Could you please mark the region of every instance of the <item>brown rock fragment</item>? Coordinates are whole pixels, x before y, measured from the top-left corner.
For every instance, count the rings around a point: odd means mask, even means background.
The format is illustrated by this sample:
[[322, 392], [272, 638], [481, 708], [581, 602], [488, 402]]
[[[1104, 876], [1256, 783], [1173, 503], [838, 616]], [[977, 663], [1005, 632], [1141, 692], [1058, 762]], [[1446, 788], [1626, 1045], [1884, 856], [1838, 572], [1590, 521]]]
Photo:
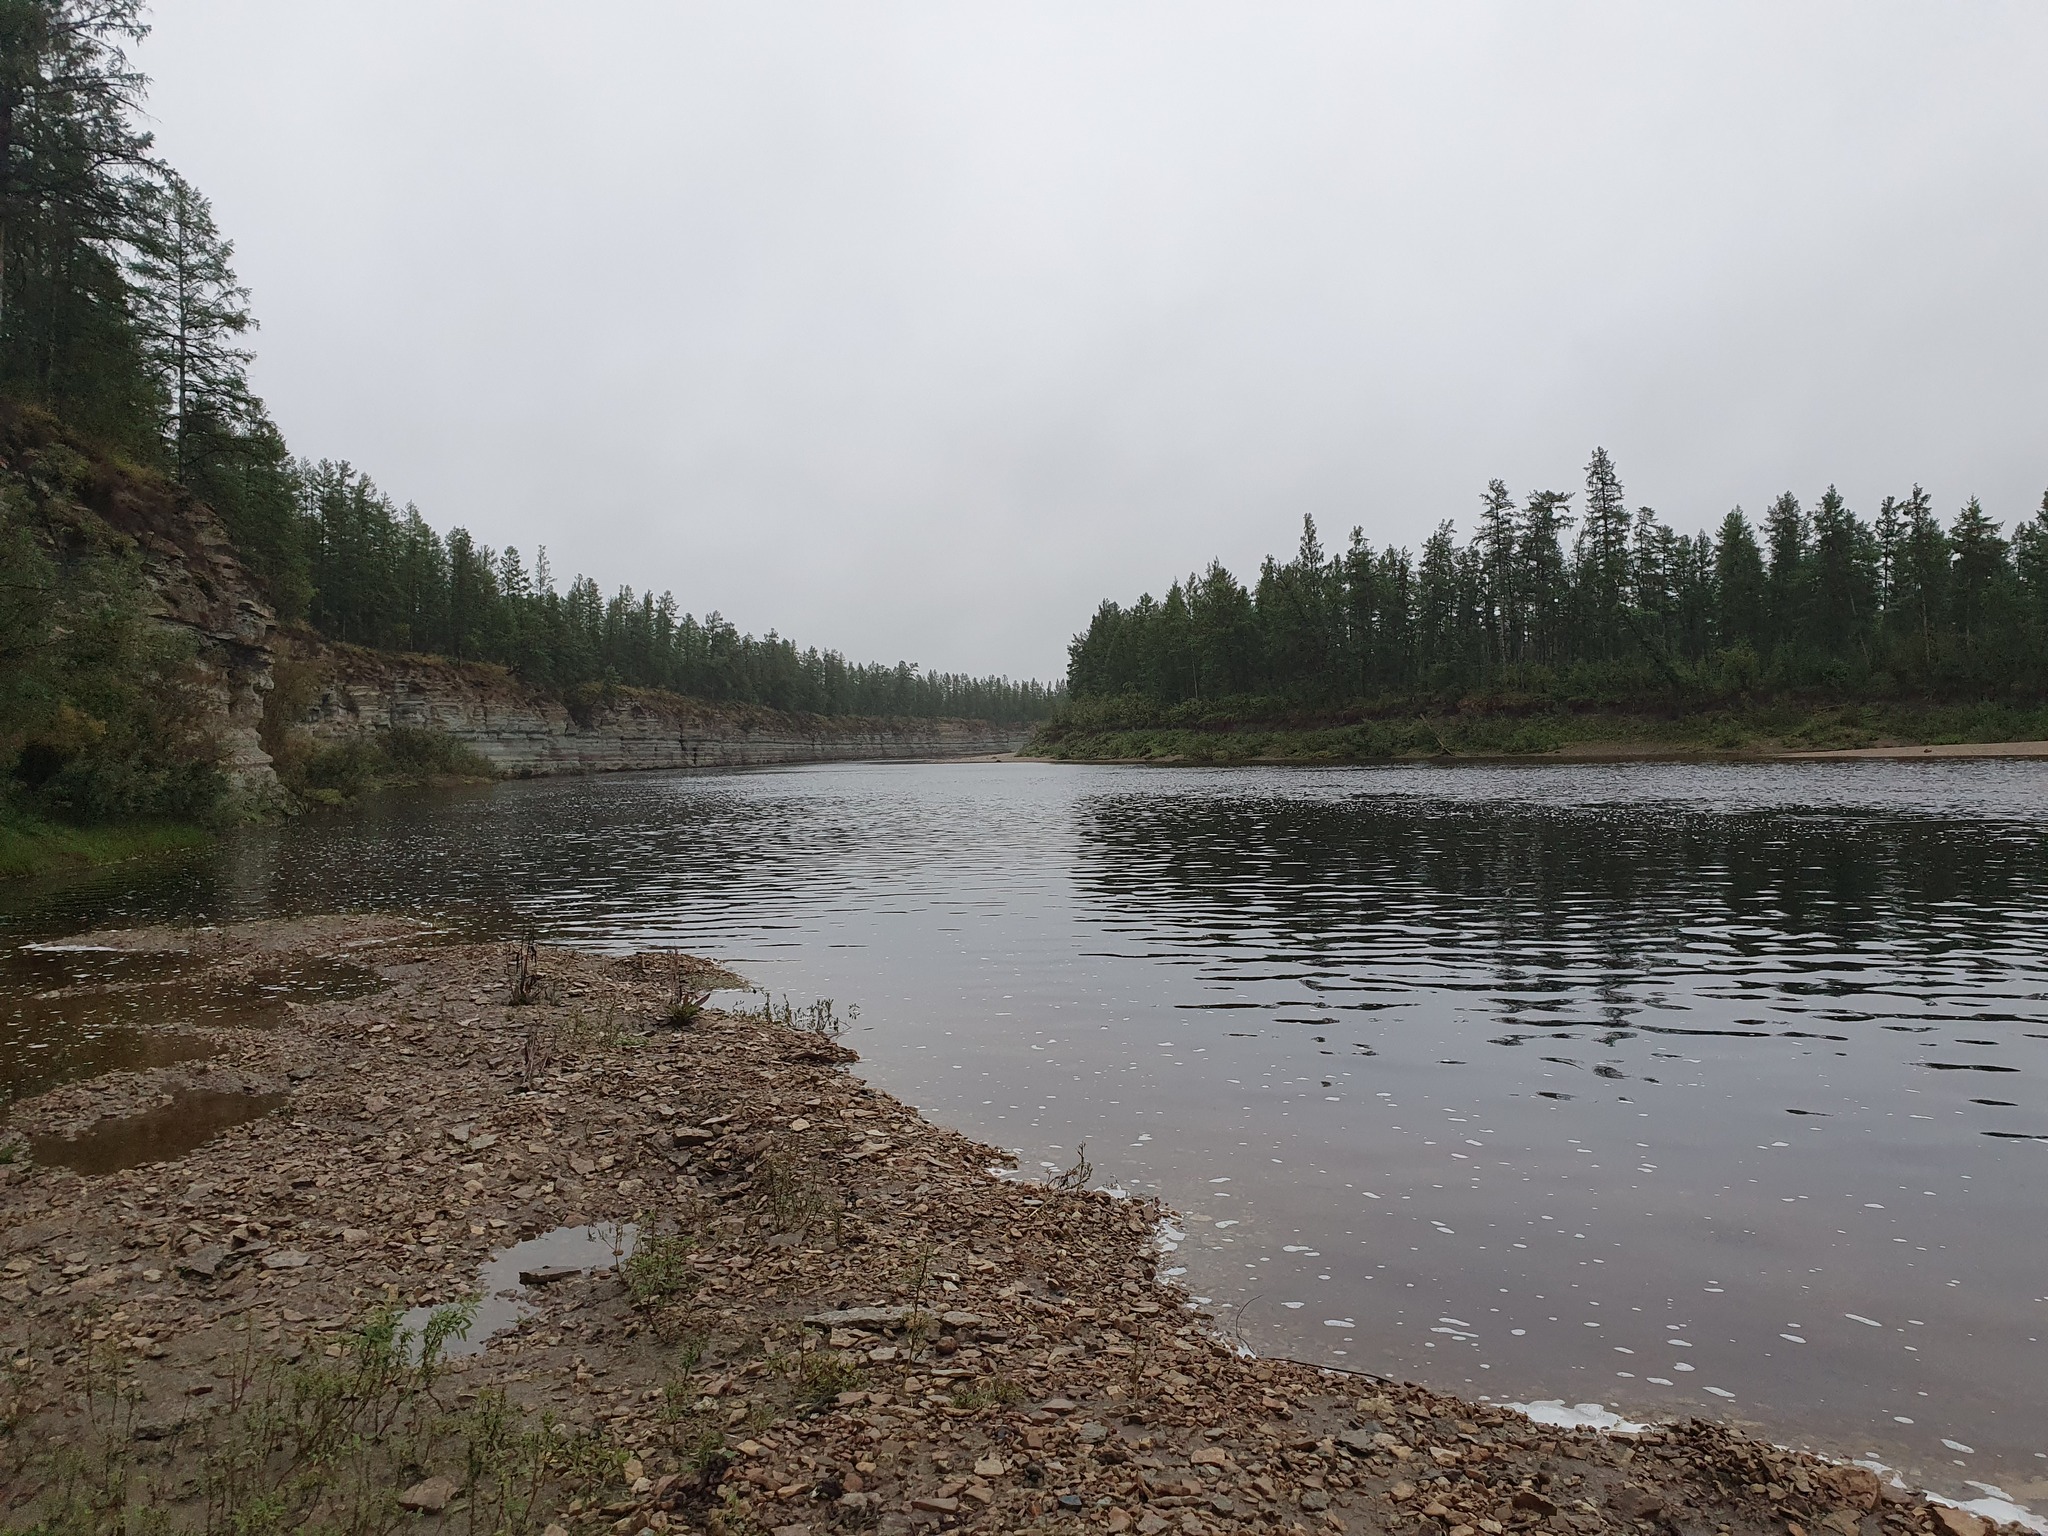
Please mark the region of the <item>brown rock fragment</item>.
[[416, 1512], [439, 1513], [446, 1509], [455, 1492], [455, 1484], [448, 1477], [436, 1475], [414, 1484], [399, 1495], [398, 1502], [401, 1508]]

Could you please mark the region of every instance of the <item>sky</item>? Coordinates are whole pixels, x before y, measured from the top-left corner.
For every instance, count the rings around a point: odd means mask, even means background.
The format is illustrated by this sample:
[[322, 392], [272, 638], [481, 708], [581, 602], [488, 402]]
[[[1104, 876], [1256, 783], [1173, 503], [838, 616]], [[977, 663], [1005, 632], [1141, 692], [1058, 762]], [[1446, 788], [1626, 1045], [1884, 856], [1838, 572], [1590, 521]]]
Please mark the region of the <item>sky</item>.
[[160, 149], [211, 198], [261, 319], [254, 381], [298, 454], [349, 460], [433, 522], [594, 577], [863, 659], [1051, 678], [1102, 598], [1133, 599], [1217, 558], [1247, 576], [1315, 516], [1325, 541], [1416, 544], [1446, 517], [1468, 530], [1486, 481], [1571, 490], [1596, 443], [1616, 456], [1630, 497], [1687, 531], [1791, 489], [1809, 501], [1834, 483], [1862, 513], [1921, 482], [1948, 513], [1974, 494], [2008, 527], [2042, 504], [2048, 459], [2048, 6], [2029, 3], [1310, 3], [528, 3], [524, 0], [157, 0], [141, 52]]

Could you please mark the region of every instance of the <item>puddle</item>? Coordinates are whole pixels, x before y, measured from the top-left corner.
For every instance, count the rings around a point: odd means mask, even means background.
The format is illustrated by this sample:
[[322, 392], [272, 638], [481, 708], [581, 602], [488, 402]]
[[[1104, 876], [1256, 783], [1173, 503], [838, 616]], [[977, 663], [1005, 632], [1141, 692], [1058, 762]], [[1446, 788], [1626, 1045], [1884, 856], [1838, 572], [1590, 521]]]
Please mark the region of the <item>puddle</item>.
[[292, 960], [239, 976], [212, 979], [184, 977], [190, 957], [42, 947], [18, 950], [0, 960], [0, 1107], [68, 1083], [119, 1070], [139, 1070], [207, 1057], [216, 1048], [180, 1026], [259, 1029], [280, 1023], [294, 1000], [335, 1000], [364, 995], [381, 985], [374, 972], [358, 964], [316, 959]]
[[203, 957], [178, 952], [132, 951], [106, 946], [77, 945], [53, 941], [26, 943], [6, 956], [0, 968], [0, 992], [40, 991], [58, 988], [167, 981], [205, 966]]
[[38, 1164], [67, 1168], [85, 1175], [105, 1174], [144, 1164], [176, 1160], [226, 1129], [270, 1114], [288, 1103], [288, 1095], [265, 1095], [215, 1090], [194, 1090], [176, 1095], [170, 1104], [135, 1115], [102, 1120], [79, 1138], [32, 1137], [31, 1149]]
[[15, 1020], [0, 1021], [0, 1108], [72, 1081], [121, 1070], [142, 1071], [210, 1057], [218, 1052], [215, 1043], [196, 1035], [119, 1026], [87, 1029], [50, 1039], [52, 1032], [14, 1029]]
[[[489, 1338], [535, 1312], [525, 1297], [530, 1290], [589, 1272], [607, 1270], [631, 1255], [637, 1236], [637, 1226], [629, 1224], [563, 1227], [516, 1244], [496, 1254], [481, 1267], [478, 1275], [479, 1307], [465, 1338], [450, 1338], [442, 1348], [445, 1356], [473, 1356], [481, 1353]], [[435, 1308], [418, 1307], [402, 1315], [401, 1328], [416, 1336], [422, 1332]]]

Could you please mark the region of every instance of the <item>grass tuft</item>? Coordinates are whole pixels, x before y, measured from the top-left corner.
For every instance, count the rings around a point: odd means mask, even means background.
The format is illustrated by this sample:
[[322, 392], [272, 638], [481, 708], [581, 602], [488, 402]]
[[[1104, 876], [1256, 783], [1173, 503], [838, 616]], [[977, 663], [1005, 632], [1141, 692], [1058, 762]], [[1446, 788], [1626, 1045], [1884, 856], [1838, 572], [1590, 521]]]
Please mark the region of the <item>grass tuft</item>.
[[185, 852], [210, 846], [214, 836], [203, 826], [172, 822], [140, 822], [84, 827], [62, 825], [25, 818], [0, 819], [0, 878], [24, 878], [67, 870], [98, 867], [138, 858]]

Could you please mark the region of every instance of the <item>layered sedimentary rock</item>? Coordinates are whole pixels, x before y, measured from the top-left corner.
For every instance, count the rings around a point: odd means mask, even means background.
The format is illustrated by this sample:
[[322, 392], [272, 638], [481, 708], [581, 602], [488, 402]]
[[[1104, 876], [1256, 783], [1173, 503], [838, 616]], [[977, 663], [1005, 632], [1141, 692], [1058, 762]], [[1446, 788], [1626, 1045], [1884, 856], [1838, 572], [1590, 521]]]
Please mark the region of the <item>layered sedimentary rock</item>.
[[31, 536], [60, 564], [89, 556], [135, 557], [145, 587], [147, 612], [192, 639], [190, 672], [178, 679], [232, 784], [245, 802], [262, 805], [280, 802], [283, 794], [258, 735], [272, 678], [271, 638], [276, 622], [216, 514], [176, 485], [118, 462], [71, 436], [52, 416], [0, 400], [0, 494], [26, 513]]
[[288, 665], [306, 670], [296, 689], [305, 699], [294, 728], [322, 744], [338, 744], [395, 728], [434, 731], [461, 742], [506, 775], [531, 776], [644, 769], [725, 767], [829, 761], [971, 756], [1015, 750], [1028, 729], [976, 721], [830, 717], [738, 705], [712, 704], [648, 690], [611, 689], [566, 701], [534, 689], [498, 667], [295, 641]]
[[221, 753], [220, 765], [243, 800], [264, 806], [284, 798], [259, 734], [272, 677], [274, 614], [259, 593], [215, 513], [175, 490], [137, 496], [126, 482], [110, 480], [97, 510], [108, 526], [136, 542], [159, 621], [192, 634], [200, 703]]
[[332, 645], [307, 632], [281, 629], [216, 513], [175, 485], [112, 460], [69, 437], [53, 418], [0, 401], [0, 495], [17, 496], [35, 509], [37, 532], [53, 550], [71, 546], [137, 554], [156, 618], [192, 636], [197, 708], [241, 803], [262, 809], [285, 801], [264, 742], [293, 731], [331, 745], [406, 726], [442, 732], [462, 742], [504, 774], [529, 775], [889, 758], [956, 757], [1013, 750], [1029, 731], [974, 721], [829, 717], [717, 704], [638, 689], [597, 690], [564, 701], [526, 685], [502, 668]]

